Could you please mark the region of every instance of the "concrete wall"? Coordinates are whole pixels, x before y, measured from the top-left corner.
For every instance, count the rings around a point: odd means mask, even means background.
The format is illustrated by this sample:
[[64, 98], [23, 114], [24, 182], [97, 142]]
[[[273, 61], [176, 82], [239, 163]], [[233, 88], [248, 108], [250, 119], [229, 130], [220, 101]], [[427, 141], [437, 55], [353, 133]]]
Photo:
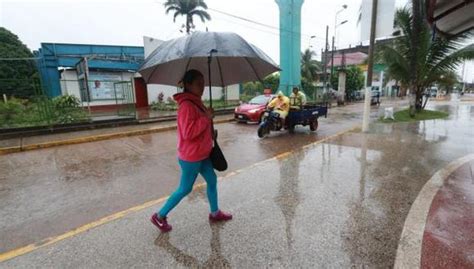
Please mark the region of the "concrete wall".
[[[162, 92], [164, 95], [164, 101], [167, 102], [168, 98], [181, 91], [181, 89], [173, 86], [153, 84], [147, 84], [148, 96], [148, 101], [150, 105], [153, 102], [158, 102], [158, 95]], [[227, 100], [239, 100], [240, 95], [239, 94], [239, 84], [234, 84], [236, 85], [231, 85], [227, 87]], [[224, 93], [222, 87], [212, 87], [213, 100], [217, 100], [221, 99]], [[209, 100], [209, 92], [206, 86], [203, 96], [203, 100]]]

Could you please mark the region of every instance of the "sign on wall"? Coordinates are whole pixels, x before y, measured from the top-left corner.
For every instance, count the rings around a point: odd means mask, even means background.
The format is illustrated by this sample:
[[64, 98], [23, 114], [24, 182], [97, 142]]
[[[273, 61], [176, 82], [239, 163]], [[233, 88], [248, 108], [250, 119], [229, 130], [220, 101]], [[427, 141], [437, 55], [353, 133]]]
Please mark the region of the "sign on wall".
[[116, 89], [114, 86], [115, 83], [122, 81], [121, 75], [119, 74], [108, 73], [94, 72], [89, 72], [88, 81], [88, 86], [90, 94], [92, 100], [102, 100], [119, 99], [123, 99], [124, 95], [123, 90], [119, 87]]

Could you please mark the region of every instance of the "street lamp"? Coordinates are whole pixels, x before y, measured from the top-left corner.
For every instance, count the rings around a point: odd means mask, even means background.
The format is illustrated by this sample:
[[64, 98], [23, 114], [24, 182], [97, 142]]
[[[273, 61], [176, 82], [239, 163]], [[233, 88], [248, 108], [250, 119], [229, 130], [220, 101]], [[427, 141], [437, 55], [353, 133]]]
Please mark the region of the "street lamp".
[[[336, 48], [335, 45], [335, 41], [336, 37], [334, 35], [332, 39], [332, 43], [331, 60], [331, 79], [333, 75], [334, 61], [334, 52]], [[336, 25], [335, 26], [335, 33], [338, 26], [342, 25], [348, 22], [348, 20], [345, 20], [340, 23]], [[337, 45], [337, 42], [336, 43]]]
[[[337, 22], [337, 18], [339, 14], [340, 13], [346, 9], [347, 9], [348, 6], [345, 3], [343, 6], [342, 4], [342, 9], [341, 9], [336, 12], [334, 26], [334, 34], [336, 41], [337, 41], [337, 37], [336, 30], [337, 26], [338, 26], [343, 24], [347, 22], [347, 20], [346, 20], [342, 23], [341, 23], [338, 25]], [[336, 42], [337, 46], [339, 44]]]
[[341, 7], [343, 8], [337, 11], [335, 17], [334, 30], [336, 30], [337, 18], [339, 14], [340, 13], [346, 9], [347, 7], [347, 5], [345, 4]]
[[343, 6], [342, 4], [342, 9], [338, 10], [335, 15], [334, 30], [334, 34], [332, 39], [332, 43], [331, 60], [331, 79], [333, 75], [334, 56], [335, 44], [336, 34], [336, 30], [338, 26], [343, 24], [347, 22], [347, 20], [346, 20], [342, 22], [338, 25], [337, 23], [337, 19], [338, 15], [348, 7], [345, 3]]

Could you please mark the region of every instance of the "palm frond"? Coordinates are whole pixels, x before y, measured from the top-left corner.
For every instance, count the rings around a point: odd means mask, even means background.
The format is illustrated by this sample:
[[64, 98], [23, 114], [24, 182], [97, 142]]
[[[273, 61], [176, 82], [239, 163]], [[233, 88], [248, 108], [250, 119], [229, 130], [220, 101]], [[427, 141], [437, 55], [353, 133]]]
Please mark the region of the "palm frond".
[[468, 60], [474, 60], [474, 44], [471, 44], [446, 56], [435, 65], [431, 67], [429, 74], [432, 74], [427, 78], [432, 81], [437, 79], [432, 77], [436, 75], [436, 74], [455, 70], [459, 64], [463, 61]]
[[390, 74], [395, 78], [400, 81], [404, 81], [405, 82], [409, 80], [410, 74], [410, 65], [407, 57], [398, 50], [390, 46], [382, 46], [382, 55], [383, 61], [387, 64]]
[[170, 6], [166, 8], [165, 13], [165, 14], [169, 14], [169, 12], [173, 11], [180, 12], [180, 9], [178, 7], [174, 6]]
[[182, 15], [180, 11], [176, 11], [173, 16], [173, 22], [176, 22], [176, 18], [180, 15]]
[[198, 7], [202, 7], [204, 9], [208, 9], [208, 7], [206, 3], [202, 0], [197, 0], [196, 3], [197, 1], [196, 6]]
[[189, 13], [192, 16], [196, 15], [196, 16], [200, 17], [200, 18], [203, 23], [207, 20], [211, 20], [211, 18], [210, 16], [206, 11], [202, 10], [193, 10], [193, 11]]

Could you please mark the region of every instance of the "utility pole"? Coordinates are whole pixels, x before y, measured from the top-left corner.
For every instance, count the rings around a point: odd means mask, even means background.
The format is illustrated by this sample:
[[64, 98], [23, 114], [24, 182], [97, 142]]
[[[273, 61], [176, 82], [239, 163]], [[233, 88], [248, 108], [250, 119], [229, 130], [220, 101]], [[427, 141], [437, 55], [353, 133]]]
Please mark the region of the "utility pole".
[[462, 78], [461, 76], [463, 86], [462, 89], [462, 91], [460, 92], [464, 93], [465, 91], [465, 85], [466, 87], [465, 78], [465, 69], [466, 61], [464, 61], [463, 63], [462, 74]]
[[334, 62], [334, 53], [335, 47], [333, 46], [335, 46], [334, 42], [335, 44], [335, 38], [333, 35], [332, 39], [332, 43], [331, 58], [331, 66], [329, 83], [331, 84], [331, 88], [333, 86], [331, 82], [333, 76]]
[[329, 27], [327, 24], [326, 31], [325, 48], [324, 59], [323, 64], [323, 91], [324, 95], [326, 93], [327, 81], [327, 66], [328, 60], [327, 62], [328, 46], [328, 33]]
[[370, 35], [370, 40], [368, 60], [367, 81], [365, 93], [365, 98], [364, 109], [362, 129], [363, 132], [368, 132], [369, 130], [370, 103], [371, 97], [372, 78], [373, 72], [373, 62], [374, 50], [376, 30], [377, 10], [378, 0], [372, 0], [371, 28]]

